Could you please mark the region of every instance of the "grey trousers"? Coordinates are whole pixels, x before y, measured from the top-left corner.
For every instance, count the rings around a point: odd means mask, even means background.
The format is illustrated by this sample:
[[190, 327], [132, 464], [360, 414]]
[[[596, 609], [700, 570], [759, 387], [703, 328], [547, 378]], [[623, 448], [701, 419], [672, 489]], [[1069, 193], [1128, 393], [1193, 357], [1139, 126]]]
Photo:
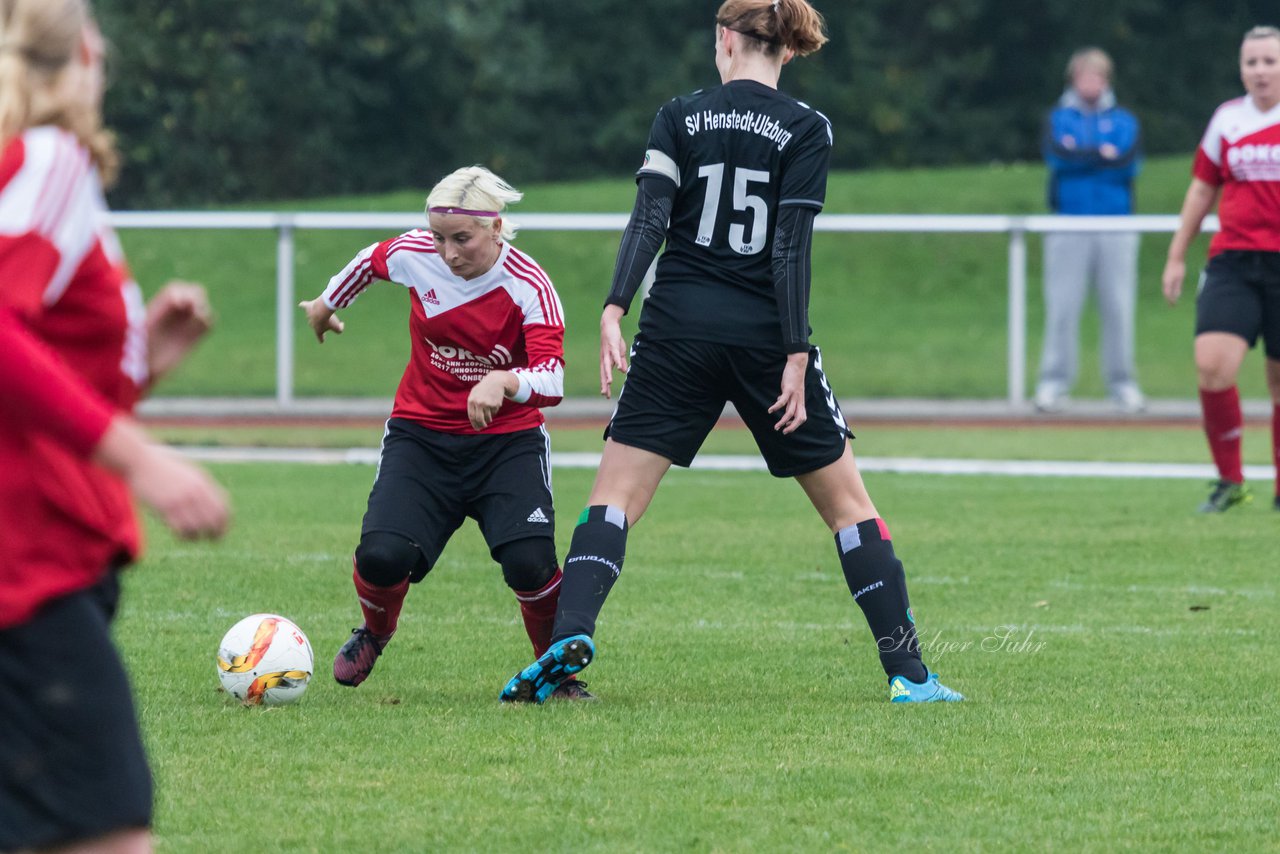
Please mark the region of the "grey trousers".
[[1136, 287], [1139, 235], [1135, 233], [1046, 233], [1044, 244], [1045, 333], [1038, 385], [1065, 394], [1075, 383], [1078, 368], [1079, 322], [1091, 284], [1095, 291], [1101, 325], [1101, 367], [1103, 379], [1109, 390], [1137, 384], [1134, 361]]

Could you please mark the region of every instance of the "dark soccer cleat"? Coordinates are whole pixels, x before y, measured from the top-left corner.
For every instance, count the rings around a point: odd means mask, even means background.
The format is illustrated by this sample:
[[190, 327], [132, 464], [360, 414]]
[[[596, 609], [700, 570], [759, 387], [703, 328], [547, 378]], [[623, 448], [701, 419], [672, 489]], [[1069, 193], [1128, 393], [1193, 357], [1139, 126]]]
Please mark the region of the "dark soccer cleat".
[[358, 686], [368, 677], [391, 636], [376, 636], [364, 626], [352, 630], [352, 635], [340, 649], [335, 658], [333, 667], [334, 677], [339, 684], [351, 687]]
[[896, 676], [890, 681], [891, 703], [959, 702], [964, 700], [963, 695], [941, 684], [937, 674], [930, 673], [923, 683], [914, 683], [902, 676]]
[[587, 690], [588, 684], [574, 678], [570, 678], [558, 686], [551, 694], [549, 699], [554, 700], [583, 701], [594, 701], [599, 699]]
[[1252, 495], [1246, 486], [1242, 483], [1237, 483], [1227, 480], [1218, 480], [1213, 484], [1213, 488], [1208, 498], [1198, 509], [1198, 513], [1222, 513], [1238, 505], [1252, 502]]
[[590, 663], [594, 654], [594, 644], [588, 635], [575, 635], [552, 644], [543, 655], [512, 678], [503, 689], [499, 698], [503, 702], [524, 702], [543, 703], [570, 677], [584, 668]]

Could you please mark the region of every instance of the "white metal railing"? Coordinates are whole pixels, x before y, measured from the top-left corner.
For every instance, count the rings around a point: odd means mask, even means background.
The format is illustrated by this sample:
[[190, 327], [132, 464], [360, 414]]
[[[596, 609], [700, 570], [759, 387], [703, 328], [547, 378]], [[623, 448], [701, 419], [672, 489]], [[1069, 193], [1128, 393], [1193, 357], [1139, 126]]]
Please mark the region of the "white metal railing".
[[[1173, 233], [1179, 224], [1177, 215], [1102, 216], [1008, 215], [821, 214], [815, 221], [815, 231], [847, 233], [929, 233], [1008, 234], [1007, 399], [1012, 407], [1024, 404], [1026, 378], [1027, 234], [1057, 232], [1112, 232]], [[116, 229], [218, 229], [273, 230], [277, 231], [276, 342], [276, 404], [285, 410], [294, 404], [294, 234], [296, 230], [406, 230], [424, 225], [422, 213], [298, 212], [113, 212], [109, 220]], [[625, 214], [529, 214], [515, 216], [523, 231], [623, 231], [629, 216]], [[1217, 231], [1217, 216], [1206, 217], [1202, 231]]]

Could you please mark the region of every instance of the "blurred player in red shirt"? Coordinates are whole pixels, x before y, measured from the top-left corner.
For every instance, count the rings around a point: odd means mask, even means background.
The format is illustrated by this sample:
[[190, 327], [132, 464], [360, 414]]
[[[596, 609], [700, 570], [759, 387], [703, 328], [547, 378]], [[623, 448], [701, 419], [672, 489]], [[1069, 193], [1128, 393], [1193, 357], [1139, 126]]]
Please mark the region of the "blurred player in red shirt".
[[119, 595], [117, 572], [140, 554], [140, 537], [130, 493], [146, 504], [182, 537], [220, 536], [229, 522], [225, 494], [203, 471], [148, 439], [129, 416], [135, 403], [150, 384], [175, 366], [210, 327], [210, 311], [202, 287], [171, 282], [146, 306], [107, 222], [101, 177], [116, 165], [109, 138], [100, 129], [103, 42], [84, 0], [0, 0], [0, 402], [0, 722], [0, 851], [72, 846], [124, 851], [150, 851], [151, 781], [124, 670], [108, 633]]

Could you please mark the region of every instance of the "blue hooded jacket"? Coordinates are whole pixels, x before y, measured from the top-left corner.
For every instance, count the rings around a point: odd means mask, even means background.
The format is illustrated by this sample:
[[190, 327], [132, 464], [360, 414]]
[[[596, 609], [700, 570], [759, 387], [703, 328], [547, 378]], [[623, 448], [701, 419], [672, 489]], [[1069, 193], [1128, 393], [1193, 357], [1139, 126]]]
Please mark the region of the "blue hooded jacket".
[[[1117, 105], [1113, 92], [1108, 88], [1094, 105], [1088, 105], [1069, 87], [1049, 116], [1043, 142], [1043, 154], [1049, 170], [1048, 203], [1054, 213], [1080, 215], [1125, 215], [1133, 212], [1134, 180], [1139, 171], [1141, 160], [1139, 123], [1133, 114]], [[1102, 157], [1099, 149], [1109, 142], [1119, 153], [1113, 158]]]

